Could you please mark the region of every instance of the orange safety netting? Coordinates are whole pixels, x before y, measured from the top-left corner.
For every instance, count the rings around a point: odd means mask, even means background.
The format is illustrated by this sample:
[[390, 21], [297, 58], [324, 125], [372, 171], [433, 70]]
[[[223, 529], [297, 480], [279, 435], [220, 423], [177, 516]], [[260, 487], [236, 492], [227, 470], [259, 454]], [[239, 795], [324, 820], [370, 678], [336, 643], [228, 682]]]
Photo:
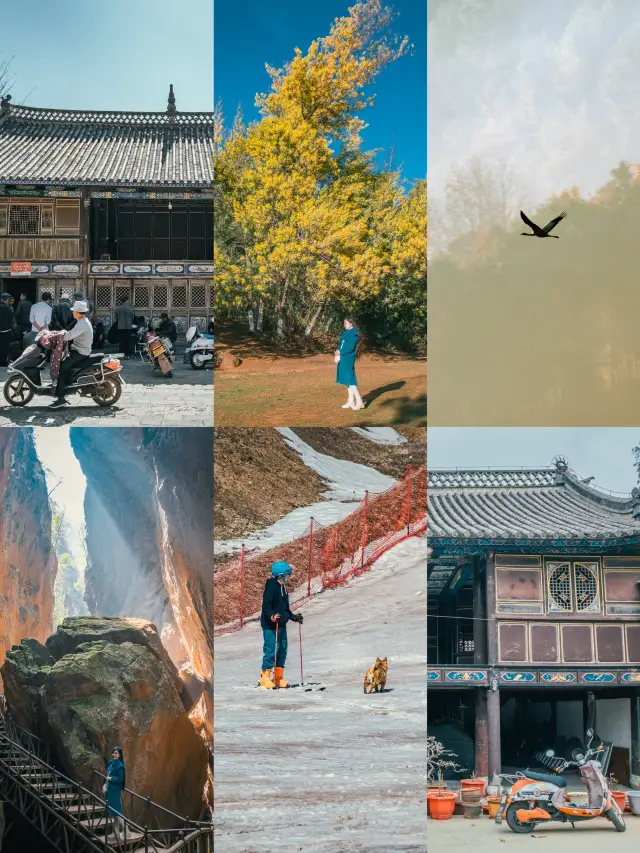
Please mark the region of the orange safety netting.
[[305, 533], [299, 538], [262, 553], [247, 552], [243, 545], [240, 554], [216, 566], [214, 570], [214, 623], [216, 636], [239, 630], [248, 622], [259, 618], [265, 581], [271, 574], [271, 564], [282, 559], [295, 569], [290, 582], [290, 602], [292, 609], [327, 588], [342, 585], [367, 570], [384, 553], [404, 539], [426, 533], [426, 495], [427, 483], [426, 468], [409, 468], [403, 477], [387, 491], [377, 494], [367, 493], [359, 508], [341, 521], [331, 526], [324, 526], [312, 519]]

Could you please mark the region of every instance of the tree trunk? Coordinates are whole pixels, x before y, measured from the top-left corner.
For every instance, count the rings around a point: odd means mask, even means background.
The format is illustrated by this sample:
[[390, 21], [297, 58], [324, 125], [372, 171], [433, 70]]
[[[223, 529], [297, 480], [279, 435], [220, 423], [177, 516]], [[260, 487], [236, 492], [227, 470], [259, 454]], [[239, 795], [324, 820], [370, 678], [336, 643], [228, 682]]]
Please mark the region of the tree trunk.
[[288, 278], [284, 284], [281, 298], [277, 307], [277, 323], [276, 334], [278, 339], [282, 339], [285, 337], [284, 332], [284, 310], [286, 306], [286, 300], [288, 289]]
[[247, 312], [247, 315], [249, 330], [251, 334], [255, 333], [255, 316], [254, 307], [250, 307]]
[[307, 325], [305, 331], [305, 337], [310, 337], [317, 322], [320, 318], [323, 312], [326, 303], [321, 303], [318, 307], [313, 316]]
[[259, 299], [257, 307], [257, 332], [260, 333], [263, 331], [264, 311], [264, 304], [262, 299]]

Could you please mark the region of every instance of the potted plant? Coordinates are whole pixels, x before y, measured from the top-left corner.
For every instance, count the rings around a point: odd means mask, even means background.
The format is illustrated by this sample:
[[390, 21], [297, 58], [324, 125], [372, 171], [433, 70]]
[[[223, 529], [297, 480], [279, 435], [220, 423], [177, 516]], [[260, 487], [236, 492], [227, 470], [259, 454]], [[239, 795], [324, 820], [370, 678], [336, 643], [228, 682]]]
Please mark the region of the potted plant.
[[443, 772], [446, 768], [458, 773], [464, 769], [453, 760], [458, 756], [448, 750], [433, 736], [427, 736], [427, 782], [428, 786], [427, 799], [429, 813], [432, 819], [446, 820], [451, 818], [456, 804], [457, 794], [447, 789], [444, 782]]
[[627, 796], [626, 791], [623, 791], [618, 788], [618, 781], [614, 775], [610, 774], [608, 778], [610, 791], [621, 811], [624, 812], [626, 807], [626, 800]]
[[485, 780], [476, 778], [475, 770], [469, 779], [461, 779], [461, 790], [462, 798], [465, 799], [468, 792], [476, 790], [480, 792], [480, 796], [481, 798], [485, 791]]

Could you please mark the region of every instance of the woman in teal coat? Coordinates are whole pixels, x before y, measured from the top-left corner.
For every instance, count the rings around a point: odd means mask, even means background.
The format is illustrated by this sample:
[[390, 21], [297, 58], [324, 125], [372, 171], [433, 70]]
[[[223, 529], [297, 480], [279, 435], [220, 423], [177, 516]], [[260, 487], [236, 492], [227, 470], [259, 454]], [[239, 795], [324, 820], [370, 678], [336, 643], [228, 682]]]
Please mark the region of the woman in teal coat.
[[341, 334], [335, 356], [337, 367], [336, 383], [348, 386], [348, 401], [341, 408], [363, 409], [365, 406], [358, 391], [355, 367], [355, 362], [358, 356], [362, 337], [351, 319], [344, 319], [344, 325], [345, 331]]
[[106, 794], [107, 808], [109, 814], [113, 820], [115, 830], [124, 836], [124, 825], [122, 801], [121, 802], [122, 793], [126, 785], [125, 768], [123, 752], [121, 747], [115, 746], [112, 752], [112, 758], [107, 767], [106, 783], [103, 790]]

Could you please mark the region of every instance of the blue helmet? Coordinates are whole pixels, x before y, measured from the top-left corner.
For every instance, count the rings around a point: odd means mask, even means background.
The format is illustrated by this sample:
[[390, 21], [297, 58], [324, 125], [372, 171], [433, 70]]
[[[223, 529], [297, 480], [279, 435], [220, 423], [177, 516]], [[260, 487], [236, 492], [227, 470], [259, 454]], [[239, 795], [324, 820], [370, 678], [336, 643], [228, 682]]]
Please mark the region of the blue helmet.
[[283, 561], [277, 561], [271, 566], [272, 571], [272, 575], [277, 578], [282, 578], [290, 576], [292, 573], [292, 568], [287, 562]]

